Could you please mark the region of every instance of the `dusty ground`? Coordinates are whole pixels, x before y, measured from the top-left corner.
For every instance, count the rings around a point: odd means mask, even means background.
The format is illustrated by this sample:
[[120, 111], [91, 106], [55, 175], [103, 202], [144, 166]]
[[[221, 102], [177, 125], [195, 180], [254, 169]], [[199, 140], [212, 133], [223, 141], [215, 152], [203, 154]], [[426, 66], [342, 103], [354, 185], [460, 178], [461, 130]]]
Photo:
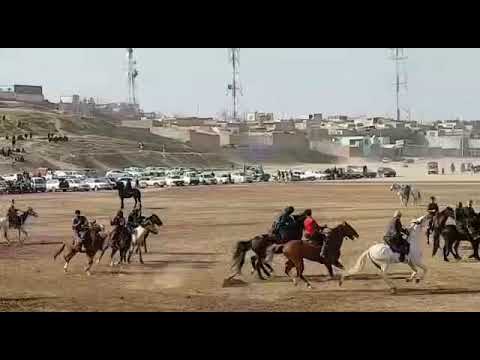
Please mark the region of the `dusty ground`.
[[[86, 260], [82, 254], [73, 259], [69, 274], [64, 274], [61, 260], [53, 261], [52, 254], [62, 240], [71, 237], [70, 224], [73, 211], [79, 207], [88, 216], [106, 224], [117, 208], [118, 200], [115, 192], [80, 194], [47, 194], [16, 196], [19, 207], [33, 206], [41, 216], [31, 225], [32, 239], [23, 247], [0, 245], [0, 310], [7, 311], [377, 311], [480, 311], [480, 263], [467, 260], [445, 263], [440, 257], [431, 258], [431, 249], [425, 245], [426, 261], [431, 273], [423, 284], [407, 284], [404, 280], [408, 270], [407, 265], [399, 265], [393, 270], [399, 290], [398, 295], [390, 295], [373, 267], [369, 265], [364, 276], [346, 282], [342, 288], [325, 278], [326, 270], [322, 265], [306, 262], [306, 275], [313, 281], [314, 290], [308, 290], [302, 285], [295, 287], [283, 274], [283, 258], [279, 256], [274, 259], [276, 275], [273, 279], [263, 282], [250, 275], [250, 266], [245, 266], [243, 274], [244, 285], [232, 287], [222, 287], [223, 279], [228, 275], [231, 255], [234, 244], [266, 230], [278, 212], [289, 203], [300, 209], [312, 207], [319, 221], [332, 225], [346, 219], [357, 229], [361, 238], [354, 242], [345, 241], [341, 260], [349, 267], [354, 263], [358, 255], [371, 244], [380, 241], [385, 224], [399, 203], [385, 183], [367, 184], [343, 184], [298, 183], [294, 184], [264, 184], [164, 189], [144, 193], [145, 212], [156, 212], [165, 223], [160, 234], [149, 239], [150, 252], [144, 256], [145, 265], [133, 264], [112, 270], [108, 265], [108, 259], [93, 267], [93, 276], [87, 277], [82, 270]], [[426, 195], [437, 194], [442, 205], [460, 200], [478, 199], [478, 183], [436, 183], [419, 183], [419, 187]], [[423, 207], [404, 210], [406, 220], [423, 214]], [[3, 197], [2, 204], [6, 207], [10, 198]], [[463, 255], [470, 255], [470, 249], [463, 248]]]

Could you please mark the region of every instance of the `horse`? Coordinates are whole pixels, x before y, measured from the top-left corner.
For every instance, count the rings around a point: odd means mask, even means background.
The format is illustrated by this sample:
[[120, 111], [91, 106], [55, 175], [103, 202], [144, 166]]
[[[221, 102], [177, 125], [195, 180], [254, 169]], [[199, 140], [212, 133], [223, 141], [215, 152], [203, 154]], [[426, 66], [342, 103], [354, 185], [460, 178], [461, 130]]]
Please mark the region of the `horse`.
[[290, 241], [283, 245], [278, 245], [273, 247], [269, 250], [277, 254], [283, 253], [287, 260], [285, 264], [285, 273], [289, 278], [291, 270], [295, 267], [297, 276], [292, 279], [295, 286], [297, 285], [297, 278], [303, 280], [308, 288], [312, 288], [308, 280], [303, 276], [304, 268], [304, 259], [323, 264], [326, 266], [331, 278], [333, 278], [333, 270], [331, 266], [343, 269], [343, 265], [339, 261], [340, 255], [340, 251], [344, 238], [348, 238], [353, 241], [355, 238], [359, 238], [359, 235], [351, 225], [344, 221], [343, 223], [331, 229], [327, 235], [325, 257], [322, 257], [320, 253], [320, 247], [305, 241], [299, 240]]
[[[454, 219], [454, 211], [451, 207], [447, 206], [446, 208], [439, 212], [434, 216], [432, 220], [433, 222], [432, 226], [433, 234], [433, 245], [432, 257], [436, 255], [437, 252], [440, 247], [440, 237], [441, 233], [445, 227], [448, 219]], [[430, 228], [427, 232], [427, 245], [429, 242]], [[444, 251], [445, 253], [445, 246]]]
[[[141, 250], [140, 246], [145, 246], [145, 240], [150, 233], [158, 234], [157, 226], [161, 226], [164, 224], [157, 215], [154, 214], [149, 217], [140, 225], [135, 228], [132, 234], [125, 230], [118, 234], [118, 243], [114, 244], [110, 243], [106, 243], [97, 261], [99, 264], [106, 250], [110, 247], [112, 248], [110, 259], [111, 257], [110, 266], [118, 265], [125, 262], [130, 261], [134, 248], [139, 254], [140, 261], [143, 265], [143, 260], [141, 254]], [[120, 253], [120, 259], [115, 265], [113, 258], [117, 251]], [[130, 249], [130, 254], [127, 260], [127, 254]]]
[[25, 228], [25, 227], [29, 225], [29, 220], [33, 217], [38, 217], [38, 215], [31, 206], [27, 210], [17, 217], [17, 223], [15, 224], [10, 223], [8, 217], [4, 217], [0, 218], [0, 229], [2, 230], [4, 238], [6, 239], [8, 245], [10, 245], [10, 240], [8, 237], [8, 228], [16, 228], [18, 231], [18, 239], [21, 246], [25, 243], [21, 238], [21, 234], [24, 234], [27, 240], [29, 235]]
[[141, 199], [141, 194], [140, 190], [136, 188], [132, 188], [130, 192], [125, 191], [125, 186], [123, 182], [119, 181], [118, 183], [117, 181], [117, 186], [118, 194], [121, 200], [121, 208], [123, 211], [124, 207], [124, 199], [132, 198], [133, 197], [135, 201], [134, 209], [135, 208], [136, 208], [138, 203], [140, 207], [141, 210], [142, 206]]
[[[367, 257], [381, 272], [382, 278], [389, 287], [392, 294], [396, 293], [396, 289], [393, 283], [389, 280], [387, 275], [390, 265], [400, 263], [398, 253], [393, 252], [389, 246], [383, 243], [379, 243], [372, 246], [362, 253], [353, 268], [346, 272], [342, 272], [339, 281], [339, 285], [341, 286], [346, 277], [356, 274], [362, 270], [366, 264]], [[415, 279], [417, 283], [425, 278], [427, 271], [427, 267], [423, 264], [421, 242], [422, 234], [422, 230], [428, 223], [429, 219], [429, 215], [425, 215], [415, 220], [413, 220], [409, 230], [409, 234], [407, 240], [410, 246], [409, 254], [405, 257], [407, 263], [413, 271], [411, 275], [406, 281], [409, 282]], [[424, 270], [421, 278], [416, 277], [418, 276], [417, 266]]]
[[463, 232], [459, 231], [456, 225], [450, 224], [445, 225], [440, 234], [444, 240], [444, 247], [443, 249], [444, 261], [448, 262], [448, 256], [451, 252], [456, 260], [462, 260], [458, 253], [458, 249], [461, 241], [470, 241], [474, 253], [469, 256], [470, 257], [480, 261], [479, 251], [480, 239], [480, 219], [477, 214], [473, 219], [470, 219], [468, 227], [474, 231], [470, 231], [471, 235], [471, 239], [468, 238]]
[[412, 197], [414, 206], [416, 206], [421, 200], [421, 193], [417, 189], [412, 186], [407, 184], [405, 185], [401, 185], [397, 183], [395, 183], [390, 187], [390, 191], [395, 191], [397, 195], [398, 195], [400, 199], [401, 205], [407, 207], [409, 202], [410, 196]]
[[[85, 240], [83, 243], [85, 247], [85, 252], [87, 256], [88, 260], [87, 265], [84, 270], [87, 275], [91, 276], [90, 270], [93, 264], [94, 258], [97, 252], [103, 249], [105, 241], [108, 235], [104, 231], [104, 226], [96, 223], [96, 221], [92, 221], [94, 222], [89, 223], [89, 228], [85, 236]], [[84, 251], [80, 251], [77, 246], [70, 241], [69, 242], [65, 241], [59, 249], [54, 255], [54, 261], [67, 247], [68, 251], [64, 258], [65, 262], [64, 269], [64, 273], [68, 272], [68, 266], [73, 257], [78, 253]]]
[[[267, 249], [273, 245], [279, 243], [279, 239], [273, 233], [273, 225], [272, 228], [268, 234], [257, 235], [249, 240], [237, 242], [233, 256], [233, 263], [232, 268], [236, 271], [227, 279], [230, 280], [236, 276], [241, 274], [241, 270], [245, 262], [245, 258], [248, 251], [252, 250], [256, 254], [251, 257], [252, 273], [256, 271], [261, 280], [265, 280], [261, 272], [262, 270], [269, 278], [273, 269], [270, 263], [273, 256], [270, 256], [267, 261]], [[291, 228], [287, 230], [287, 239], [292, 240], [301, 239], [303, 235], [303, 225], [306, 215], [304, 214], [300, 214], [296, 215], [293, 215], [295, 222]]]

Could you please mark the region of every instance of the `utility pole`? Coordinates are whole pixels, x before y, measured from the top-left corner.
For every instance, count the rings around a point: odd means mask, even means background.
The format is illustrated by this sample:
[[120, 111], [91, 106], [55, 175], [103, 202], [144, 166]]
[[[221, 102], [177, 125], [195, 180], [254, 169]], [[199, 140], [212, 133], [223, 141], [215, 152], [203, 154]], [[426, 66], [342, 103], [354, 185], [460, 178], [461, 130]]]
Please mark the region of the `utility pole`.
[[137, 105], [136, 90], [136, 79], [138, 75], [138, 71], [136, 67], [136, 61], [134, 58], [134, 48], [126, 48], [127, 52], [128, 64], [128, 103], [131, 105]]
[[233, 108], [232, 111], [233, 117], [233, 121], [238, 121], [238, 95], [243, 95], [239, 79], [240, 55], [240, 48], [228, 48], [229, 61], [232, 65], [232, 83], [228, 84], [227, 91], [232, 93]]
[[391, 48], [392, 54], [393, 55], [389, 58], [395, 62], [395, 68], [396, 74], [395, 83], [396, 105], [396, 120], [400, 122], [400, 91], [402, 85], [407, 89], [407, 84], [406, 75], [402, 80], [400, 74], [400, 68], [401, 62], [408, 58], [404, 55], [404, 48]]

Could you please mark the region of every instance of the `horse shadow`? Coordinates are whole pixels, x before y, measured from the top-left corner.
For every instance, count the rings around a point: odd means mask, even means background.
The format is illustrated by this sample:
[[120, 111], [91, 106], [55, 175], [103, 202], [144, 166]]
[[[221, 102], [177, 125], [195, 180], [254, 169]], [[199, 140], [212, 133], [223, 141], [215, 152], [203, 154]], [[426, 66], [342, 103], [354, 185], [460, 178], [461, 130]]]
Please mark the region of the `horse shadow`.
[[189, 256], [207, 256], [222, 255], [224, 254], [213, 252], [161, 252], [149, 251], [148, 255], [149, 254], [163, 255], [174, 256], [184, 256], [182, 255]]

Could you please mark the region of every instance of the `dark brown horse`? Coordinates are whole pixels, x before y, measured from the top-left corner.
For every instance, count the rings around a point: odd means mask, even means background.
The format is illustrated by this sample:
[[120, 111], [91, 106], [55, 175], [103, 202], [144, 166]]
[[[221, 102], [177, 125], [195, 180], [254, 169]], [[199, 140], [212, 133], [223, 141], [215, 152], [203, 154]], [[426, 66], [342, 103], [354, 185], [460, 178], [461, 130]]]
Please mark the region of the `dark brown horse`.
[[67, 248], [67, 253], [64, 257], [65, 263], [64, 267], [64, 271], [67, 272], [69, 263], [76, 254], [80, 252], [85, 252], [88, 259], [88, 263], [86, 268], [84, 269], [87, 275], [91, 275], [90, 270], [97, 252], [102, 250], [105, 242], [107, 238], [108, 234], [104, 232], [104, 228], [103, 225], [99, 225], [94, 221], [89, 224], [89, 228], [85, 236], [84, 247], [85, 245], [85, 251], [80, 251], [79, 247], [75, 244], [70, 241], [65, 241], [58, 251], [54, 254], [54, 260]]
[[287, 259], [285, 266], [285, 272], [290, 278], [290, 272], [295, 266], [297, 274], [297, 277], [293, 279], [293, 283], [297, 286], [297, 278], [299, 278], [305, 282], [308, 288], [312, 288], [307, 279], [303, 276], [304, 268], [304, 259], [324, 264], [327, 268], [331, 277], [333, 277], [333, 272], [332, 265], [343, 269], [343, 265], [339, 262], [341, 246], [345, 237], [353, 240], [359, 236], [355, 229], [346, 222], [343, 223], [333, 228], [327, 235], [325, 255], [323, 259], [320, 254], [320, 248], [308, 242], [300, 240], [296, 240], [290, 241], [283, 245], [276, 245], [270, 250], [277, 254], [282, 253]]
[[[437, 252], [440, 247], [440, 236], [445, 227], [446, 221], [450, 218], [454, 218], [454, 211], [451, 207], [447, 207], [436, 214], [433, 218], [433, 222], [432, 226], [433, 232], [433, 249], [432, 256], [435, 256]], [[429, 236], [429, 232], [427, 232], [427, 237]], [[427, 241], [428, 244], [428, 238]]]
[[463, 231], [459, 231], [458, 227], [454, 225], [447, 225], [442, 229], [440, 233], [444, 240], [444, 246], [443, 250], [444, 260], [448, 262], [448, 256], [451, 252], [455, 259], [460, 260], [461, 256], [459, 255], [458, 250], [461, 241], [469, 241], [474, 252], [469, 257], [480, 261], [479, 251], [480, 241], [480, 219], [479, 215], [475, 215], [473, 218], [468, 220], [468, 229], [464, 229], [464, 231], [469, 231], [471, 236], [469, 238]]
[[[227, 279], [230, 280], [240, 274], [243, 266], [245, 262], [245, 258], [248, 251], [252, 250], [256, 254], [251, 257], [251, 262], [253, 269], [252, 273], [257, 270], [258, 275], [261, 280], [265, 280], [262, 274], [262, 270], [269, 278], [273, 269], [265, 260], [267, 256], [267, 249], [280, 241], [277, 236], [273, 235], [273, 226], [268, 234], [263, 234], [246, 241], [239, 241], [236, 245], [233, 257], [233, 263], [232, 268], [236, 271]], [[303, 214], [293, 215], [295, 222], [293, 226], [288, 230], [286, 236], [288, 240], [302, 239], [303, 233], [303, 223], [307, 215]]]

